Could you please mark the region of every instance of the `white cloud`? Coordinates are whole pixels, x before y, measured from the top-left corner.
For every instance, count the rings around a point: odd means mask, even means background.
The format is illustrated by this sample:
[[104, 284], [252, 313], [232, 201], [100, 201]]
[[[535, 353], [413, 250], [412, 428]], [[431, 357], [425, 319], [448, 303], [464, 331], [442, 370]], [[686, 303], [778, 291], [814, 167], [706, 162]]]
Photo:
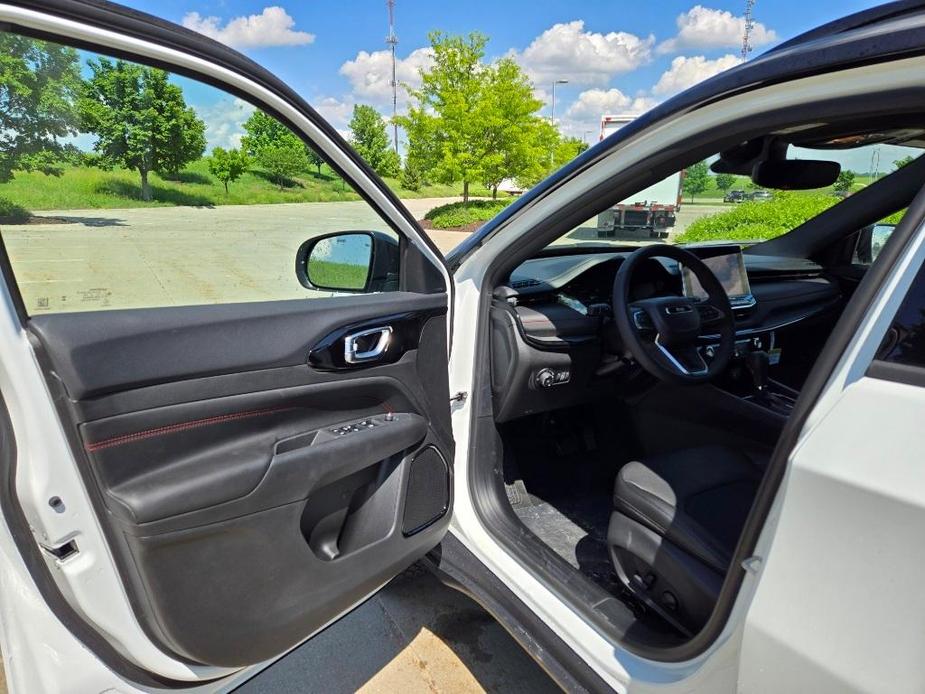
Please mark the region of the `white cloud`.
[[[676, 22], [678, 29], [677, 36], [660, 44], [657, 51], [662, 54], [674, 52], [684, 49], [693, 49], [730, 48], [741, 46], [745, 28], [745, 16], [735, 16], [729, 11], [713, 9], [697, 5], [678, 16]], [[753, 46], [767, 44], [777, 39], [776, 33], [759, 22], [753, 22], [750, 41]]]
[[[360, 51], [355, 58], [344, 63], [338, 72], [350, 81], [354, 97], [381, 106], [390, 104], [392, 99], [391, 74], [391, 56], [388, 50], [370, 52]], [[407, 92], [400, 86], [405, 83], [415, 89], [421, 85], [419, 70], [429, 68], [433, 61], [431, 47], [417, 48], [405, 58], [396, 59], [396, 74], [399, 85], [398, 95], [401, 109], [407, 100]]]
[[351, 117], [354, 104], [353, 100], [349, 97], [343, 100], [338, 99], [334, 97], [324, 97], [319, 100], [311, 102], [317, 112], [336, 129], [341, 133], [348, 132], [347, 126]]
[[241, 99], [233, 97], [226, 97], [208, 106], [193, 106], [197, 113], [206, 123], [206, 130], [207, 148], [210, 150], [217, 146], [228, 149], [240, 147], [241, 138], [244, 134], [243, 125], [256, 108], [249, 103]]
[[273, 46], [286, 46], [310, 44], [315, 40], [315, 35], [307, 32], [294, 30], [295, 21], [282, 7], [276, 6], [264, 7], [261, 13], [233, 18], [222, 27], [220, 18], [213, 16], [203, 17], [197, 12], [189, 12], [182, 19], [182, 25], [235, 48], [247, 48]]
[[651, 60], [655, 38], [651, 36], [644, 38], [625, 32], [598, 33], [584, 30], [584, 23], [581, 19], [565, 23], [558, 23], [546, 30], [521, 52], [513, 51], [509, 54], [524, 68], [536, 84], [541, 86], [556, 79], [566, 79], [575, 84], [605, 84], [615, 75], [628, 72]]
[[657, 103], [654, 99], [645, 96], [629, 97], [617, 88], [605, 89], [592, 89], [581, 92], [575, 102], [569, 106], [565, 114], [567, 118], [574, 118], [581, 119], [594, 118], [599, 125], [601, 116], [605, 114], [624, 113], [640, 114], [650, 109]]
[[709, 60], [703, 56], [684, 57], [680, 56], [673, 59], [669, 68], [661, 76], [652, 89], [653, 93], [659, 95], [670, 95], [684, 90], [704, 80], [743, 62], [739, 56], [728, 54], [720, 58], [713, 60]]
[[593, 143], [597, 141], [601, 126], [601, 117], [605, 114], [631, 114], [640, 115], [657, 105], [658, 101], [648, 95], [628, 96], [617, 88], [605, 89], [595, 88], [581, 92], [576, 100], [567, 109], [564, 117], [558, 124], [559, 128], [564, 134], [581, 138]]

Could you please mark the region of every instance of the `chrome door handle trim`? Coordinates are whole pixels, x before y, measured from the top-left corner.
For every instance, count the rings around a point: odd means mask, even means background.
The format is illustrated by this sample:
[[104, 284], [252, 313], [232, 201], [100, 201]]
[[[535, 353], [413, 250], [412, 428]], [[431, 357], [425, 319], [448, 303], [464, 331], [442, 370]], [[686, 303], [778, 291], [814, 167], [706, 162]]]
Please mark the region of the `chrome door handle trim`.
[[[361, 363], [379, 358], [387, 350], [393, 330], [391, 326], [380, 326], [344, 336], [344, 358], [346, 363], [351, 364]], [[357, 344], [360, 339], [378, 334], [379, 338], [371, 349], [364, 351], [360, 351]]]

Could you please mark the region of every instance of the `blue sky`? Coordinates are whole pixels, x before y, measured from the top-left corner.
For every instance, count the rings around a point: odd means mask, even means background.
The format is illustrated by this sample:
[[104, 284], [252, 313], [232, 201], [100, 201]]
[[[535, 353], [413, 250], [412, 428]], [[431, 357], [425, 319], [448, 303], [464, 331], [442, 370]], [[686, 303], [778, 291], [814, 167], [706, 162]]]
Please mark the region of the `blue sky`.
[[[419, 67], [428, 65], [427, 33], [437, 29], [451, 33], [481, 32], [489, 36], [488, 57], [512, 55], [530, 75], [548, 116], [552, 80], [569, 80], [556, 89], [556, 118], [564, 132], [596, 142], [601, 113], [642, 111], [706, 77], [739, 62], [745, 0], [690, 0], [565, 2], [561, 0], [462, 1], [396, 0], [396, 33], [398, 37], [399, 79], [414, 84]], [[337, 129], [345, 130], [354, 103], [369, 103], [390, 114], [389, 61], [386, 51], [387, 15], [386, 0], [349, 0], [335, 3], [315, 0], [122, 0], [123, 3], [199, 30], [239, 49], [280, 76], [311, 102]], [[878, 3], [860, 0], [813, 2], [794, 0], [756, 0], [753, 56], [781, 41], [820, 24]], [[248, 113], [247, 106], [221, 96], [214, 90], [186, 85], [189, 100], [210, 123], [212, 145], [233, 138], [236, 125]]]

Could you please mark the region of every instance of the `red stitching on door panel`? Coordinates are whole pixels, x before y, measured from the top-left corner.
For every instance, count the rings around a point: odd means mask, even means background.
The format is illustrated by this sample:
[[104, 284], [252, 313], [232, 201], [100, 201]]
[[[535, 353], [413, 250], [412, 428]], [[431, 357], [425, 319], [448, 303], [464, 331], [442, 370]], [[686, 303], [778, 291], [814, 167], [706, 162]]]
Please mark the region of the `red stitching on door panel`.
[[220, 415], [196, 420], [159, 427], [134, 433], [117, 436], [97, 442], [87, 444], [86, 449], [89, 453], [112, 447], [172, 433], [189, 430], [206, 426], [276, 413], [294, 409], [294, 407], [279, 407]]

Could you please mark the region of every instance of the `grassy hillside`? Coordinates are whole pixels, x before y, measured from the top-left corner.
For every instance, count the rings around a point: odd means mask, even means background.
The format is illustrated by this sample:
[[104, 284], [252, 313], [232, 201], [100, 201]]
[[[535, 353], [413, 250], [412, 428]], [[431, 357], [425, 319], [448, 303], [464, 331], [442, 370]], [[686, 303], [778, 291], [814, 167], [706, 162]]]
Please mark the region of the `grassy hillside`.
[[[138, 172], [119, 169], [108, 171], [92, 168], [68, 167], [60, 178], [37, 173], [18, 172], [11, 182], [0, 184], [0, 197], [33, 211], [57, 209], [114, 208], [185, 205], [196, 206], [358, 200], [359, 196], [325, 166], [320, 175], [313, 171], [304, 173], [290, 182], [282, 189], [262, 171], [253, 169], [231, 184], [227, 196], [222, 185], [209, 174], [207, 161], [201, 159], [187, 167], [176, 180], [168, 180], [156, 174], [150, 176], [154, 197], [149, 203], [141, 200]], [[386, 179], [386, 183], [403, 198], [461, 196], [461, 184], [426, 186], [415, 192], [401, 189], [397, 179]], [[473, 195], [487, 195], [487, 190], [474, 190]]]

